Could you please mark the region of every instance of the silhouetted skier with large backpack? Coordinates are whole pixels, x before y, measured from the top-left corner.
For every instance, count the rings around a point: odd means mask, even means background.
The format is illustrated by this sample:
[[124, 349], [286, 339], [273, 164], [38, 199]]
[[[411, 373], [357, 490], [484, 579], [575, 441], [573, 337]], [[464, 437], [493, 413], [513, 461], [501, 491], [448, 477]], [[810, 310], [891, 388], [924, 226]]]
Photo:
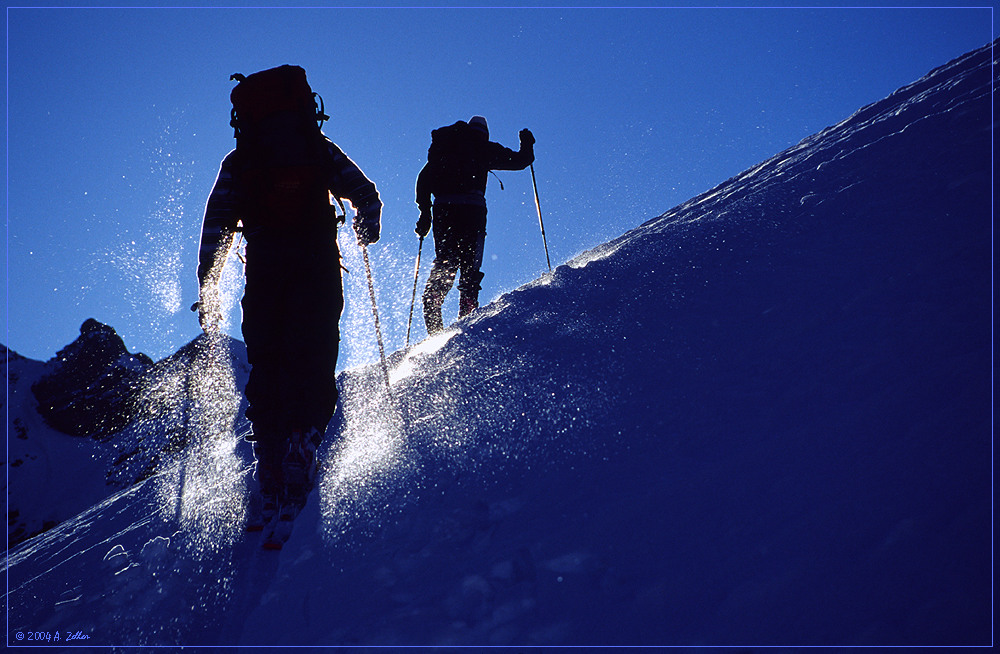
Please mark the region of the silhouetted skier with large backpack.
[[338, 403], [335, 373], [339, 347], [339, 321], [344, 305], [340, 255], [336, 239], [338, 224], [346, 219], [336, 211], [341, 199], [349, 200], [357, 212], [353, 226], [361, 246], [378, 242], [382, 204], [374, 184], [320, 129], [324, 116], [300, 66], [282, 66], [246, 76], [233, 75], [238, 82], [231, 94], [237, 148], [225, 157], [206, 207], [199, 254], [200, 320], [205, 331], [217, 330], [221, 316], [217, 289], [224, 264], [238, 232], [246, 241], [242, 329], [252, 370], [245, 390], [249, 405], [246, 414], [251, 423], [260, 493], [260, 511], [251, 511], [248, 530], [269, 529], [278, 535], [265, 537], [264, 545], [278, 547], [314, 484], [316, 450]]
[[459, 272], [459, 317], [464, 316], [478, 308], [483, 275], [481, 271], [486, 233], [487, 207], [485, 196], [488, 175], [491, 170], [523, 170], [534, 162], [534, 135], [527, 129], [520, 130], [520, 151], [514, 151], [490, 140], [486, 119], [475, 115], [468, 123], [462, 121], [432, 131], [432, 142], [428, 152], [428, 161], [418, 175], [416, 186], [416, 200], [420, 213], [415, 231], [422, 240], [432, 228], [436, 252], [432, 270], [423, 294], [423, 313], [428, 334], [432, 335], [443, 329], [442, 305]]

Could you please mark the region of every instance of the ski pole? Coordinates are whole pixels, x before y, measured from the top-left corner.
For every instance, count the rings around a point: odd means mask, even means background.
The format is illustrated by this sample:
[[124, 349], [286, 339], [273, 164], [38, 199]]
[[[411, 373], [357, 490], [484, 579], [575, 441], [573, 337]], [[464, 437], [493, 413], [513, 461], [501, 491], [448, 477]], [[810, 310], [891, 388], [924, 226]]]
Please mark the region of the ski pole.
[[533, 163], [530, 166], [535, 201], [538, 217], [548, 268], [550, 272], [552, 271], [547, 244], [544, 226], [541, 212], [538, 192]]
[[200, 354], [204, 346], [202, 341], [210, 337], [205, 333], [201, 333], [191, 342], [191, 355], [185, 364], [184, 377], [184, 396], [181, 401], [183, 409], [181, 442], [170, 443], [176, 445], [181, 457], [178, 484], [178, 494], [176, 512], [176, 521], [180, 526], [183, 519], [184, 495], [187, 478], [188, 466], [192, 455], [191, 448], [192, 443], [198, 444], [201, 440], [199, 427], [195, 423], [197, 416], [192, 415], [197, 406], [194, 388], [195, 376], [200, 374], [199, 364]]
[[182, 424], [184, 443], [183, 448], [179, 448], [181, 458], [178, 482], [176, 513], [175, 518], [179, 527], [181, 526], [183, 517], [184, 488], [186, 484], [188, 458], [190, 454], [187, 450], [187, 445], [190, 439], [191, 425], [191, 415], [193, 402], [192, 379], [193, 360], [187, 362], [184, 377], [184, 396], [182, 400], [183, 413]]
[[418, 282], [422, 248], [424, 238], [422, 235], [419, 240], [418, 253], [416, 260], [414, 283], [408, 322], [406, 338], [406, 347], [409, 347], [413, 313], [414, 309]]
[[377, 340], [380, 353], [381, 364], [387, 389], [390, 399], [395, 403], [392, 395], [385, 352], [380, 326], [380, 322], [376, 302], [372, 273], [368, 255], [367, 246], [362, 244], [361, 247], [366, 271], [368, 287], [371, 300]]

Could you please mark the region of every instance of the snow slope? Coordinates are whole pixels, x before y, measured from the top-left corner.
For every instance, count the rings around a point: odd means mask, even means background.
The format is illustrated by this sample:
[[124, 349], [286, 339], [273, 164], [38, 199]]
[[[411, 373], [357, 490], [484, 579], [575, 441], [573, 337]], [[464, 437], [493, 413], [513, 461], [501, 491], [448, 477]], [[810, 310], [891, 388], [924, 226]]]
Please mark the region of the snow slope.
[[[30, 360], [4, 348], [3, 372], [8, 382], [5, 407], [8, 433], [6, 481], [10, 491], [8, 502], [8, 548], [50, 528], [172, 464], [183, 446], [197, 402], [229, 411], [234, 425], [240, 409], [215, 402], [205, 402], [198, 394], [213, 393], [216, 386], [243, 388], [248, 371], [244, 345], [226, 337], [215, 343], [201, 337], [155, 365], [146, 355], [129, 353], [114, 329], [91, 318], [83, 323], [80, 336], [47, 362]], [[226, 395], [234, 403], [241, 401], [231, 389]], [[231, 429], [212, 416], [220, 429]], [[230, 357], [230, 363], [222, 363], [223, 352]]]
[[[283, 552], [264, 552], [241, 532], [248, 454], [231, 411], [193, 422], [191, 444], [178, 463], [15, 549], [8, 560], [9, 643], [20, 633], [90, 645], [788, 645], [988, 645], [992, 642], [991, 278], [993, 50], [989, 46], [964, 56], [777, 156], [491, 303], [439, 336], [391, 356], [391, 397], [377, 365], [342, 374], [342, 409], [324, 445], [320, 482]], [[215, 400], [236, 390], [212, 385]]]
[[[48, 426], [35, 408], [36, 404], [29, 388], [42, 374], [45, 364], [6, 351], [4, 371], [8, 381], [8, 395], [3, 407], [8, 418], [7, 457], [7, 474], [4, 478], [4, 490], [8, 492], [8, 542], [16, 543], [77, 514], [104, 499], [108, 494], [105, 478], [106, 462], [102, 460], [103, 448], [94, 441], [64, 434]], [[78, 483], [64, 484], [67, 475], [73, 475]]]

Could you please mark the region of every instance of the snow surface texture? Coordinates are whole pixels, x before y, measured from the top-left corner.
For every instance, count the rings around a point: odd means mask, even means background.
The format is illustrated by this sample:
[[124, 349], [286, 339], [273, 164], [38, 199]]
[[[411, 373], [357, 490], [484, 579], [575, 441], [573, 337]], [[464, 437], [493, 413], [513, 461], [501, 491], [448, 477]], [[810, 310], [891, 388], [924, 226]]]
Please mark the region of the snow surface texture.
[[239, 435], [236, 385], [216, 383], [212, 396], [225, 410], [203, 413], [178, 464], [121, 492], [13, 550], [8, 561], [9, 643], [20, 633], [79, 635], [85, 645], [827, 645], [989, 645], [991, 641], [991, 95], [995, 79], [991, 45], [949, 64], [775, 157], [493, 302], [438, 336], [390, 357], [391, 396], [377, 364], [341, 375], [342, 408], [323, 445], [319, 483], [283, 552], [266, 552], [241, 531], [249, 454]]

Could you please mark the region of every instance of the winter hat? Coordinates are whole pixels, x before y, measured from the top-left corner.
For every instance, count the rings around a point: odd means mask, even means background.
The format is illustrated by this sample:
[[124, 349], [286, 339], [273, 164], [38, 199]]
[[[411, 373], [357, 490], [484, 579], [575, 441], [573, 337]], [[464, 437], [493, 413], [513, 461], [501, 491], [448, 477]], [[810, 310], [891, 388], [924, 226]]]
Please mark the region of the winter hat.
[[482, 116], [476, 116], [472, 117], [469, 121], [469, 125], [474, 128], [481, 130], [488, 138], [489, 132], [488, 127], [486, 119]]

